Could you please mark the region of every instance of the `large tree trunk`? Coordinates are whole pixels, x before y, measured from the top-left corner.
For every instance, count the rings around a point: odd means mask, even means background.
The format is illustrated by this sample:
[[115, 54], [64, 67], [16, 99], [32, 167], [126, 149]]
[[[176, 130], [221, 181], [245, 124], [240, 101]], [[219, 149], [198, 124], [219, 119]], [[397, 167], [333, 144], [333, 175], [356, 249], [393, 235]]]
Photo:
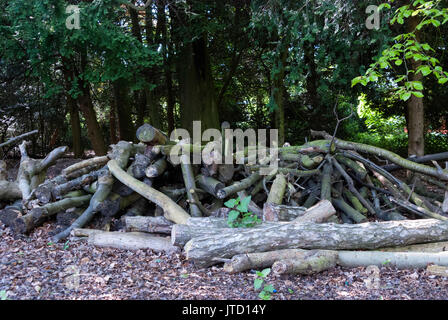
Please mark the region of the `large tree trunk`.
[[278, 130], [278, 142], [281, 147], [285, 141], [285, 118], [284, 103], [286, 92], [284, 84], [285, 73], [286, 63], [288, 55], [288, 44], [283, 43], [279, 40], [280, 43], [278, 49], [279, 61], [275, 67], [277, 70], [272, 81], [271, 96], [272, 102], [275, 106], [275, 119], [276, 127]]
[[132, 120], [131, 115], [132, 113], [128, 95], [127, 84], [123, 81], [115, 81], [113, 84], [113, 88], [115, 100], [115, 103], [117, 110], [120, 137], [120, 140], [131, 141], [135, 141], [135, 129]]
[[78, 101], [79, 105], [87, 124], [87, 130], [88, 136], [96, 155], [98, 156], [106, 154], [107, 150], [103, 137], [103, 135], [96, 117], [96, 113], [93, 106], [90, 93], [89, 88], [84, 88], [83, 93], [78, 97]]
[[343, 250], [366, 249], [375, 249], [384, 247], [441, 241], [448, 240], [448, 223], [433, 219], [368, 223], [354, 225], [340, 224], [292, 223], [265, 229], [261, 231], [256, 229], [249, 230], [217, 229], [215, 235], [194, 238], [187, 243], [184, 248], [188, 260], [192, 260], [199, 266], [209, 266], [217, 263], [217, 259], [230, 258], [238, 254], [268, 251], [282, 249], [294, 249], [298, 248], [309, 249], [339, 249]]
[[167, 106], [167, 127], [169, 135], [174, 129], [175, 125], [174, 115], [175, 99], [175, 94], [173, 88], [172, 69], [172, 50], [171, 43], [168, 37], [165, 9], [166, 4], [167, 0], [159, 0], [157, 17], [158, 23], [158, 27], [160, 24], [161, 34], [161, 38], [163, 55], [163, 59], [165, 79], [166, 92]]
[[67, 101], [67, 105], [70, 116], [70, 121], [72, 132], [72, 147], [74, 154], [74, 158], [82, 158], [83, 152], [81, 141], [81, 129], [79, 113], [78, 107], [76, 103], [76, 100], [72, 98], [69, 94], [66, 95]]
[[[183, 128], [192, 131], [193, 121], [201, 121], [201, 127], [203, 131], [209, 128], [219, 128], [219, 118], [214, 85], [211, 69], [211, 65], [207, 45], [207, 37], [205, 33], [190, 41], [191, 34], [184, 35], [189, 27], [188, 19], [180, 9], [172, 5], [170, 7], [174, 33], [173, 34], [177, 47], [177, 61], [176, 66], [179, 85], [180, 97], [181, 124]], [[191, 11], [196, 11], [191, 1], [187, 1]]]
[[[424, 154], [424, 109], [423, 98], [416, 97], [412, 94], [407, 103], [408, 121], [408, 155], [423, 156]], [[410, 59], [409, 64], [410, 64], [410, 68], [413, 72], [409, 74], [409, 81], [422, 81], [423, 77], [422, 73], [416, 73], [416, 70], [421, 66], [422, 62], [421, 60]], [[416, 28], [420, 21], [420, 17], [417, 16], [413, 17], [409, 17], [406, 24], [407, 32], [414, 32], [416, 36], [416, 41], [419, 42], [419, 32]], [[411, 0], [407, 3], [411, 6]]]
[[[90, 90], [90, 85], [82, 79], [80, 79], [77, 76], [79, 87], [82, 92], [77, 99], [79, 107], [86, 121], [87, 125], [87, 130], [88, 136], [96, 155], [106, 155], [107, 150], [101, 129], [97, 120], [95, 111], [91, 97]], [[85, 70], [87, 63], [87, 57], [86, 52], [81, 52], [81, 73]]]

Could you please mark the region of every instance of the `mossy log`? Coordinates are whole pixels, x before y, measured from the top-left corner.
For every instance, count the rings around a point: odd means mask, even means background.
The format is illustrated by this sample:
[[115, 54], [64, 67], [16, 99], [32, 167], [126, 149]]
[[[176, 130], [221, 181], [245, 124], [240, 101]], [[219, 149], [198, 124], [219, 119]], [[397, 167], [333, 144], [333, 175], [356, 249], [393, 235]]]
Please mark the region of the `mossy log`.
[[385, 247], [441, 241], [448, 241], [448, 222], [432, 219], [413, 220], [367, 223], [350, 225], [344, 224], [289, 223], [279, 226], [261, 229], [235, 230], [215, 230], [215, 234], [193, 238], [185, 245], [184, 250], [188, 260], [192, 260], [200, 267], [216, 264], [217, 259], [230, 258], [238, 254], [269, 251], [283, 249], [316, 249], [339, 250], [374, 249]]
[[285, 249], [273, 251], [261, 252], [242, 254], [233, 256], [229, 261], [225, 262], [223, 267], [224, 271], [230, 273], [234, 273], [241, 272], [247, 270], [253, 269], [257, 270], [266, 268], [272, 266], [276, 261], [294, 259], [303, 259], [303, 258], [309, 250], [297, 249]]
[[167, 143], [168, 139], [162, 132], [152, 126], [148, 124], [144, 124], [137, 129], [136, 135], [138, 140], [146, 144], [151, 145], [163, 145]]
[[217, 197], [220, 199], [224, 199], [242, 190], [244, 190], [248, 188], [254, 184], [263, 177], [258, 172], [254, 172], [248, 177], [242, 180], [224, 188], [220, 189], [217, 193]]
[[217, 196], [217, 192], [225, 187], [225, 184], [220, 181], [213, 178], [213, 177], [203, 175], [199, 175], [195, 178], [199, 188], [216, 197]]
[[190, 162], [189, 156], [184, 154], [180, 158], [182, 174], [184, 183], [186, 189], [187, 197], [189, 201], [189, 205], [190, 215], [193, 217], [198, 217], [203, 216], [199, 206], [198, 201], [192, 193], [191, 191], [196, 189], [195, 179], [192, 166]]
[[275, 274], [300, 274], [309, 275], [321, 272], [329, 269], [335, 267], [338, 259], [338, 252], [331, 250], [313, 250], [305, 253], [303, 257], [301, 257], [276, 261], [272, 266], [272, 272]]
[[331, 201], [331, 179], [333, 168], [332, 170], [332, 165], [330, 161], [328, 161], [328, 155], [326, 158], [326, 162], [323, 167], [322, 177], [321, 188], [320, 199], [324, 200], [328, 200]]
[[287, 182], [285, 177], [282, 173], [278, 173], [276, 176], [272, 185], [266, 201], [268, 203], [276, 204], [281, 205], [283, 201], [283, 199], [286, 189]]
[[[388, 160], [406, 169], [435, 177], [443, 180], [448, 182], [448, 170], [439, 170], [435, 168], [407, 160], [392, 152], [378, 147], [373, 146], [360, 143], [350, 142], [335, 138], [334, 142], [337, 147], [341, 149], [354, 150], [361, 152], [368, 153]], [[315, 131], [311, 130], [311, 136], [319, 136], [324, 138], [328, 140], [332, 140], [332, 136], [325, 132]]]
[[164, 210], [165, 216], [167, 219], [176, 223], [185, 223], [190, 216], [189, 214], [173, 201], [169, 197], [127, 174], [118, 164], [115, 160], [111, 160], [108, 162], [108, 166], [112, 174], [120, 181], [147, 199], [153, 202], [159, 206]]
[[35, 228], [41, 225], [45, 220], [54, 215], [62, 211], [66, 210], [70, 208], [83, 206], [89, 203], [89, 202], [92, 197], [91, 195], [87, 195], [79, 197], [68, 198], [52, 203], [50, 203], [40, 207], [37, 207], [33, 209], [25, 215], [18, 218], [12, 223], [12, 230], [17, 233], [27, 233], [31, 231]]
[[355, 209], [348, 204], [342, 199], [341, 198], [337, 199], [336, 198], [332, 200], [332, 202], [335, 207], [343, 212], [351, 219], [356, 223], [362, 223], [367, 221], [367, 217], [365, 216]]

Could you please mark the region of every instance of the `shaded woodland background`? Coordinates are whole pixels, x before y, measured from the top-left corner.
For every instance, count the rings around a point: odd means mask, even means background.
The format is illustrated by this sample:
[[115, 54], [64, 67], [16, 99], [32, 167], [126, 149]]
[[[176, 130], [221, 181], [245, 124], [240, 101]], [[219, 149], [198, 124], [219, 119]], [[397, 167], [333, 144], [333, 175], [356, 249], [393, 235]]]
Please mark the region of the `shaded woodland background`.
[[[0, 141], [36, 129], [41, 133], [33, 138], [31, 155], [44, 155], [57, 145], [68, 145], [78, 158], [87, 150], [93, 149], [97, 155], [105, 154], [108, 145], [120, 140], [135, 141], [135, 131], [142, 123], [148, 123], [168, 133], [177, 127], [190, 128], [193, 120], [201, 120], [203, 129], [220, 126], [223, 121], [229, 121], [233, 128], [279, 128], [281, 141], [299, 145], [309, 137], [309, 129], [333, 131], [336, 121], [333, 109], [342, 117], [349, 115], [352, 107], [356, 112], [354, 116], [342, 124], [338, 132], [340, 138], [366, 143], [386, 148], [403, 155], [409, 154], [407, 128], [411, 128], [407, 111], [411, 102], [402, 101], [393, 92], [393, 87], [387, 77], [366, 86], [351, 86], [352, 79], [362, 74], [396, 35], [404, 32], [407, 23], [389, 25], [393, 10], [407, 1], [392, 3], [392, 10], [381, 12], [381, 28], [370, 30], [366, 27], [366, 7], [381, 1], [310, 0], [306, 1], [260, 0], [185, 1], [156, 0], [144, 11], [137, 11], [117, 0], [83, 1], [37, 0], [0, 0]], [[425, 145], [414, 153], [435, 153], [447, 150], [448, 86], [438, 85], [436, 79], [424, 78], [423, 116], [416, 120], [424, 124]], [[448, 24], [442, 24], [436, 28], [422, 29], [419, 34], [421, 40], [430, 44], [441, 66], [448, 66], [447, 48]], [[77, 4], [81, 9], [81, 29], [67, 30], [65, 23], [68, 16], [65, 11], [68, 4]], [[397, 66], [385, 70], [392, 75], [407, 66]]]

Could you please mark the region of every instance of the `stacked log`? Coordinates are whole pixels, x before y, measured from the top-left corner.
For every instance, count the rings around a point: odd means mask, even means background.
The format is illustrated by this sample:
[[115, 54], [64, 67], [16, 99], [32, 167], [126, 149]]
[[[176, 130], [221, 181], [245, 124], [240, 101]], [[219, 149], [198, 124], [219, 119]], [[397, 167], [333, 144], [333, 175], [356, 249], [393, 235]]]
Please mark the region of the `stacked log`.
[[[286, 146], [275, 149], [264, 148], [265, 154], [278, 154], [278, 159], [267, 156], [259, 158], [249, 153], [251, 147], [229, 154], [234, 163], [220, 163], [215, 160], [216, 152], [204, 152], [205, 146], [170, 141], [166, 134], [146, 123], [136, 131], [139, 144], [123, 141], [111, 146], [107, 156], [90, 158], [65, 168], [59, 176], [45, 180], [46, 170], [67, 151], [66, 147], [57, 148], [42, 160], [29, 158], [26, 149], [28, 144], [25, 140], [19, 147], [21, 154], [19, 171], [16, 181], [7, 181], [4, 163], [0, 163], [0, 201], [9, 201], [0, 214], [0, 219], [18, 233], [27, 233], [62, 212], [78, 212], [72, 224], [51, 239], [57, 242], [68, 237], [85, 238], [93, 245], [132, 249], [144, 248], [164, 252], [175, 252], [182, 249], [187, 258], [201, 268], [225, 262], [224, 269], [229, 272], [269, 267], [277, 274], [292, 273], [306, 274], [323, 271], [336, 265], [349, 266], [379, 265], [384, 258], [399, 267], [420, 267], [427, 263], [446, 265], [446, 256], [437, 252], [407, 252], [403, 246], [423, 245], [433, 242], [448, 241], [448, 170], [435, 163], [434, 167], [423, 163], [432, 159], [440, 160], [446, 158], [441, 154], [419, 159], [405, 159], [390, 151], [368, 145], [341, 140], [323, 132], [312, 131], [311, 135], [319, 139], [300, 146]], [[403, 181], [390, 173], [398, 166], [411, 172], [412, 180]], [[201, 154], [207, 158], [206, 164], [192, 164], [191, 156]], [[178, 163], [170, 159], [174, 150], [187, 150]], [[426, 192], [421, 181], [434, 185], [435, 192]], [[100, 230], [85, 229], [92, 221], [101, 226]], [[389, 161], [391, 165], [379, 166], [377, 159]], [[268, 167], [269, 160], [278, 160], [278, 166]], [[391, 247], [402, 251], [386, 251]]]

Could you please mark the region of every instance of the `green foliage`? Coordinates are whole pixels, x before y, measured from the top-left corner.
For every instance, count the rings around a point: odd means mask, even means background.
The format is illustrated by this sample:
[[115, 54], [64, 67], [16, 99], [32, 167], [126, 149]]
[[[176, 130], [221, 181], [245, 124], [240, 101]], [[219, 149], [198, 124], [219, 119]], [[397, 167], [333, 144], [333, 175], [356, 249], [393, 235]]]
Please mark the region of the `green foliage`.
[[8, 292], [7, 294], [6, 290], [1, 290], [0, 293], [0, 300], [5, 301], [5, 300], [9, 300], [8, 297]]
[[230, 211], [228, 216], [227, 223], [231, 228], [237, 228], [241, 227], [244, 228], [248, 228], [253, 227], [262, 221], [254, 214], [248, 211], [248, 206], [251, 200], [251, 195], [241, 200], [240, 197], [235, 199], [231, 199], [225, 202], [224, 205], [232, 210]]
[[256, 277], [254, 280], [254, 289], [258, 291], [262, 288], [263, 288], [260, 292], [258, 296], [262, 299], [265, 300], [269, 300], [272, 298], [272, 294], [276, 292], [275, 288], [271, 284], [267, 284], [266, 281], [267, 276], [270, 274], [271, 270], [270, 268], [266, 268], [265, 270], [259, 271], [256, 272]]
[[[431, 74], [435, 76], [439, 84], [444, 84], [448, 82], [448, 72], [444, 70], [439, 60], [434, 56], [435, 50], [427, 43], [421, 43], [416, 34], [425, 26], [431, 26], [437, 29], [448, 21], [448, 8], [442, 7], [443, 1], [434, 1], [416, 0], [412, 2], [412, 6], [406, 5], [399, 7], [392, 18], [390, 23], [404, 24], [405, 20], [411, 17], [416, 17], [420, 18], [419, 23], [412, 32], [400, 34], [393, 38], [393, 44], [383, 50], [380, 56], [375, 63], [371, 64], [364, 75], [356, 77], [352, 81], [352, 86], [361, 83], [364, 87], [370, 82], [378, 82], [379, 78], [385, 76], [387, 71], [396, 74], [392, 80], [395, 94], [402, 100], [407, 101], [413, 95], [420, 98], [424, 96], [423, 92], [424, 86], [421, 81], [414, 81], [410, 80], [410, 75], [420, 73], [423, 77], [427, 77]], [[419, 61], [421, 64], [415, 71], [406, 65], [409, 60]], [[382, 6], [390, 8], [389, 3]], [[400, 74], [403, 70], [405, 74]]]

